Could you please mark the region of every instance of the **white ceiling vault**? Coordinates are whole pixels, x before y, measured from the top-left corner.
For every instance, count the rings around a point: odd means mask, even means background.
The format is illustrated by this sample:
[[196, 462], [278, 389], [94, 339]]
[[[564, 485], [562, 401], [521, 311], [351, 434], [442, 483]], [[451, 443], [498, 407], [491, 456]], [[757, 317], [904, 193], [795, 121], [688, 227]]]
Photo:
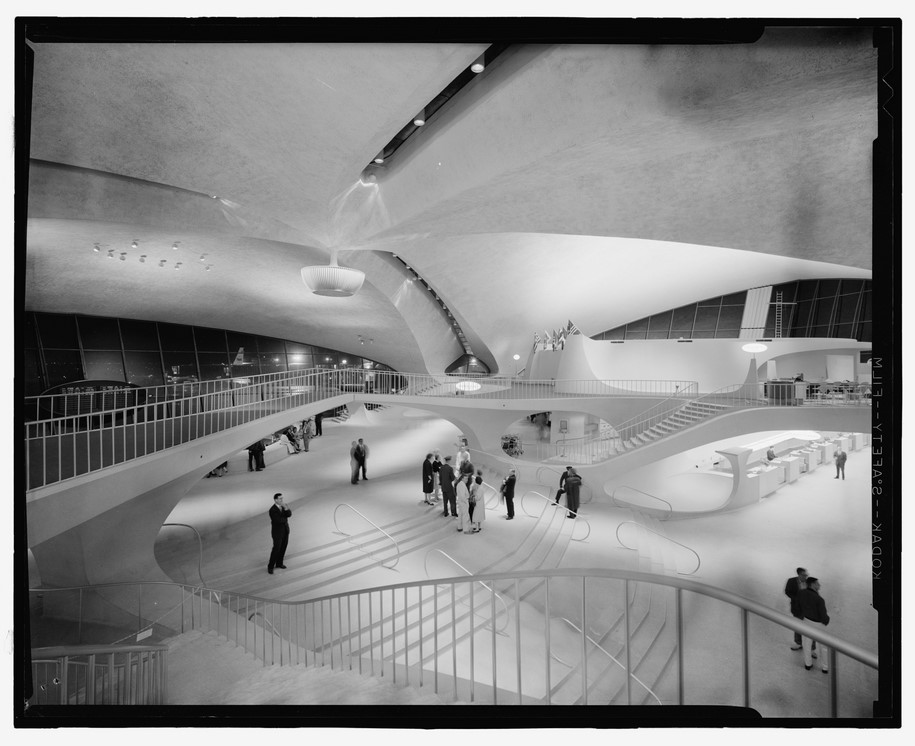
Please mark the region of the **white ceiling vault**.
[[[877, 53], [865, 28], [770, 28], [753, 44], [522, 44], [510, 46], [380, 167], [365, 168], [386, 143], [485, 49], [487, 43], [29, 43], [34, 53], [25, 296], [27, 310], [118, 316], [213, 326], [281, 337], [367, 355], [405, 371], [422, 369], [424, 341], [368, 276], [361, 292], [349, 300], [314, 296], [301, 283], [299, 267], [325, 262], [336, 249], [343, 265], [360, 266], [359, 251], [394, 252], [424, 277], [505, 371], [513, 369], [512, 354], [527, 355], [533, 333], [574, 321], [587, 335], [697, 299], [801, 277], [871, 277], [872, 143], [877, 133]], [[371, 352], [359, 346], [359, 335], [375, 340]]]

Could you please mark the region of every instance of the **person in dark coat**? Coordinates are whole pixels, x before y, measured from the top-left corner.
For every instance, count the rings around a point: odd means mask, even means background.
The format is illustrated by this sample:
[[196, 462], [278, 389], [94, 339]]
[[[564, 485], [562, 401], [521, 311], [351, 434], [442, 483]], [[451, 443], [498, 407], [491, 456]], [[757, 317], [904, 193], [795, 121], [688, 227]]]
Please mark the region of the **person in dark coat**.
[[319, 413], [315, 415], [314, 419], [315, 437], [319, 437], [323, 434], [322, 427], [323, 413]]
[[267, 572], [273, 574], [275, 566], [285, 570], [284, 557], [288, 544], [289, 531], [288, 519], [292, 513], [291, 509], [284, 505], [282, 493], [275, 493], [274, 498], [274, 504], [268, 512], [271, 522], [271, 533], [273, 545], [268, 563]]
[[444, 511], [443, 515], [448, 518], [450, 506], [450, 516], [457, 518], [455, 482], [455, 474], [450, 462], [452, 457], [450, 455], [445, 457], [445, 462], [440, 466], [439, 475], [440, 484], [443, 496]]
[[501, 491], [506, 504], [507, 514], [506, 519], [511, 521], [514, 517], [514, 509], [513, 502], [516, 479], [516, 470], [511, 468], [508, 475], [503, 481]]
[[557, 491], [555, 499], [555, 503], [558, 504], [560, 498], [565, 492], [564, 486], [565, 482], [569, 475], [569, 473], [572, 468], [571, 466], [567, 466], [565, 471], [560, 475], [559, 482], [559, 488]]
[[835, 479], [839, 479], [840, 473], [843, 481], [845, 478], [845, 466], [847, 459], [847, 453], [840, 447], [834, 452], [834, 458], [836, 469], [836, 474]]
[[[825, 602], [819, 594], [820, 584], [817, 578], [811, 576], [807, 578], [806, 588], [799, 590], [797, 596], [798, 605], [806, 621], [825, 626], [829, 624], [830, 619], [826, 609]], [[812, 649], [812, 638], [802, 634], [802, 641], [805, 669], [810, 671], [813, 662]], [[820, 647], [820, 662], [823, 673], [828, 673], [828, 650], [821, 642]]]
[[[797, 596], [798, 592], [806, 587], [808, 574], [805, 568], [799, 567], [796, 570], [796, 576], [790, 577], [786, 582], [784, 593], [789, 599], [789, 606], [790, 612], [795, 618], [803, 619], [804, 617], [798, 604]], [[798, 632], [794, 632], [794, 643], [791, 648], [793, 650], [798, 650], [802, 649], [802, 635]], [[812, 650], [816, 649], [816, 642], [813, 640]]]
[[570, 467], [568, 473], [564, 486], [566, 494], [568, 513], [566, 518], [576, 518], [579, 509], [580, 487], [583, 481], [575, 469]]
[[422, 474], [424, 501], [425, 504], [430, 505], [434, 504], [431, 499], [434, 485], [432, 461], [432, 453], [427, 453], [422, 465]]
[[366, 464], [369, 453], [369, 449], [362, 438], [359, 438], [353, 454], [357, 463], [356, 476], [356, 481], [358, 481], [358, 476], [360, 471], [363, 480], [367, 480], [366, 469]]
[[[254, 470], [259, 471], [263, 470], [265, 466], [264, 456], [265, 448], [263, 440], [259, 440], [248, 447], [249, 458], [248, 463], [248, 470], [250, 471]], [[252, 469], [252, 463], [256, 468]]]

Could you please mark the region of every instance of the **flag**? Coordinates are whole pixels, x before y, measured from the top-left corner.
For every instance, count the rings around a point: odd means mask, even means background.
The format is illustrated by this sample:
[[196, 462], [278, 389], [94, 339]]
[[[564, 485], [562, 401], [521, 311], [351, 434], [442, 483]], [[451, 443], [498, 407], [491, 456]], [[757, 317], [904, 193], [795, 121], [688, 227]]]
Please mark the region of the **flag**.
[[558, 342], [560, 349], [564, 349], [564, 347], [566, 336], [566, 330], [560, 329], [558, 333]]
[[567, 327], [567, 335], [579, 334], [581, 333], [577, 326], [569, 319]]

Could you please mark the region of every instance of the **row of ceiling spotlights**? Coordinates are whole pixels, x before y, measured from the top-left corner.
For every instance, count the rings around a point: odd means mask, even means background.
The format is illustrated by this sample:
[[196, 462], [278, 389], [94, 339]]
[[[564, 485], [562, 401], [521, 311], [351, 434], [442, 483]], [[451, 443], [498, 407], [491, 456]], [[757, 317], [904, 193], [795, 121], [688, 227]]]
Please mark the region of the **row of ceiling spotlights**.
[[[97, 242], [93, 244], [93, 253], [100, 254], [102, 250], [100, 243]], [[111, 259], [115, 259], [115, 249], [107, 249], [107, 258]], [[126, 261], [128, 254], [125, 250], [119, 253], [120, 261]], [[142, 253], [139, 257], [139, 263], [146, 263], [148, 255]], [[164, 267], [169, 261], [165, 259], [161, 259], [157, 262], [159, 267]], [[206, 263], [207, 254], [205, 253], [200, 255], [198, 262]], [[174, 270], [180, 270], [184, 263], [180, 261], [175, 263]], [[138, 249], [138, 243], [135, 239], [131, 244], [131, 248]], [[212, 266], [211, 264], [205, 264], [204, 271], [210, 271]], [[177, 251], [179, 242], [175, 242], [171, 248]]]

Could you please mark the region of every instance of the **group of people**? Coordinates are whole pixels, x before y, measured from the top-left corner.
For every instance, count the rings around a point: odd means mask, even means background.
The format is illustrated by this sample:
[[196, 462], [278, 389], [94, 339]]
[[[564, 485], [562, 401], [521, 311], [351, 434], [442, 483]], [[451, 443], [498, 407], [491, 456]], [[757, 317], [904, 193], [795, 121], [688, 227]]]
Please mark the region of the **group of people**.
[[[311, 439], [322, 436], [322, 414], [318, 413], [314, 418], [305, 418], [298, 426], [293, 424], [280, 431], [276, 437], [287, 449], [287, 454], [295, 454], [309, 451], [309, 444]], [[248, 446], [248, 471], [262, 471], [266, 468], [265, 457], [266, 445], [263, 438]], [[213, 476], [212, 472], [206, 476]], [[265, 439], [270, 442], [270, 438]]]
[[427, 453], [422, 465], [423, 501], [425, 505], [434, 505], [439, 501], [443, 502], [443, 516], [460, 519], [457, 531], [467, 534], [480, 533], [486, 518], [482, 471], [474, 468], [469, 456], [469, 452], [463, 444], [458, 451], [458, 469], [456, 474], [451, 462], [452, 458], [449, 454], [442, 459], [439, 449]]
[[[784, 592], [789, 599], [791, 614], [796, 618], [824, 626], [828, 625], [830, 620], [824, 600], [819, 594], [821, 586], [818, 578], [809, 575], [805, 568], [797, 567], [795, 575], [787, 580]], [[816, 641], [795, 631], [791, 650], [803, 650], [805, 669], [809, 671], [813, 666], [813, 662], [818, 656]], [[827, 650], [822, 643], [819, 648], [820, 663], [823, 673], [829, 673]]]

